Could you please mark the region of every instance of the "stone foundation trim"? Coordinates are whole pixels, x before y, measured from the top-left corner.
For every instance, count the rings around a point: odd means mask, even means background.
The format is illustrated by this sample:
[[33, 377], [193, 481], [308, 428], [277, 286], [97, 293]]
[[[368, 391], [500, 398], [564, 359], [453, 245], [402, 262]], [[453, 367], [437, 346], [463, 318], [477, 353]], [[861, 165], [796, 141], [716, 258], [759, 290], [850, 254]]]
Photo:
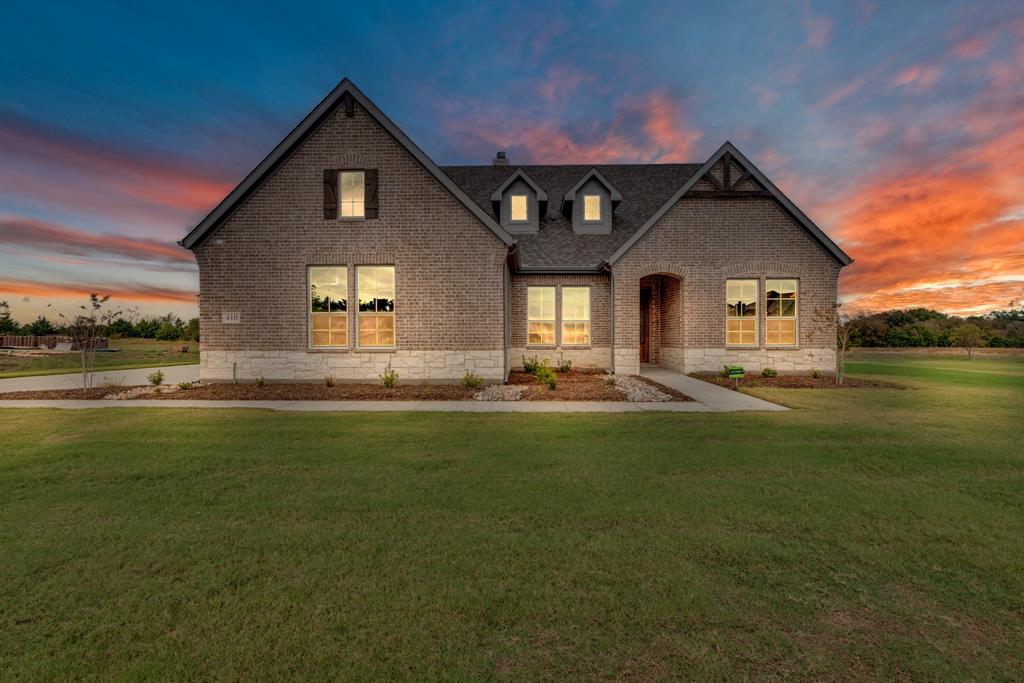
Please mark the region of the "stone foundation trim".
[[378, 382], [388, 363], [399, 373], [399, 382], [416, 383], [432, 382], [453, 383], [460, 381], [468, 370], [490, 382], [504, 382], [504, 349], [487, 350], [399, 350], [391, 352], [353, 352], [335, 354], [309, 353], [302, 351], [230, 351], [204, 350], [200, 352], [200, 380], [210, 382], [251, 382], [261, 377], [268, 382], [291, 382], [322, 381], [329, 374], [339, 382]]

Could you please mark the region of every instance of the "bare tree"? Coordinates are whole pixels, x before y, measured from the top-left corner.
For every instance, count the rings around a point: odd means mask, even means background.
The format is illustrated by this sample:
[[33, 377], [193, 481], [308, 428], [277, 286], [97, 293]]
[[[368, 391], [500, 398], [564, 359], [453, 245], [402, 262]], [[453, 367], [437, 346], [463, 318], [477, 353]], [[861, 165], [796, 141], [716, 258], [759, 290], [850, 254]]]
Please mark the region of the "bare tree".
[[836, 366], [835, 371], [836, 384], [843, 384], [845, 380], [845, 366], [846, 356], [850, 350], [851, 334], [853, 327], [853, 317], [841, 313], [841, 304], [837, 303], [831, 306], [821, 305], [815, 307], [812, 318], [812, 324], [819, 330], [825, 333], [830, 333], [835, 335]]
[[102, 296], [91, 292], [89, 304], [80, 306], [83, 312], [71, 318], [58, 311], [58, 315], [65, 323], [68, 334], [72, 339], [72, 349], [79, 351], [82, 376], [82, 389], [92, 388], [96, 354], [99, 340], [104, 337], [107, 327], [123, 313], [119, 310], [105, 310], [105, 305], [111, 299], [109, 295]]

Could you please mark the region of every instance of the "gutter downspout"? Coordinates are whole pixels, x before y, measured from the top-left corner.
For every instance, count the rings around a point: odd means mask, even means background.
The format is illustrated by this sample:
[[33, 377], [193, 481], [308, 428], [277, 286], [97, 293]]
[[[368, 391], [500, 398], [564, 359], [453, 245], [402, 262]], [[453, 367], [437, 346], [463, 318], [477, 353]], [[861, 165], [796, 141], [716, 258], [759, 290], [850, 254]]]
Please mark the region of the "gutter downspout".
[[612, 374], [615, 375], [615, 278], [609, 263], [606, 260], [601, 266], [601, 270], [605, 271], [609, 273], [610, 283], [611, 312], [610, 329], [611, 346], [610, 351], [610, 369]]

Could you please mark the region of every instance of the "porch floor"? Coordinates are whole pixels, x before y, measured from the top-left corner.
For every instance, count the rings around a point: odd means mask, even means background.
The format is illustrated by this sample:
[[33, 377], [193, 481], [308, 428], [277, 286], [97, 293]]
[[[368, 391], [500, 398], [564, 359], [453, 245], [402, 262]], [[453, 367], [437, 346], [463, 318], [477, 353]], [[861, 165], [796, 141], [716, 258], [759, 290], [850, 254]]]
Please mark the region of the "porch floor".
[[742, 411], [786, 411], [786, 407], [699, 380], [679, 372], [655, 366], [642, 365], [640, 371], [640, 375], [677, 390], [714, 410], [723, 412]]

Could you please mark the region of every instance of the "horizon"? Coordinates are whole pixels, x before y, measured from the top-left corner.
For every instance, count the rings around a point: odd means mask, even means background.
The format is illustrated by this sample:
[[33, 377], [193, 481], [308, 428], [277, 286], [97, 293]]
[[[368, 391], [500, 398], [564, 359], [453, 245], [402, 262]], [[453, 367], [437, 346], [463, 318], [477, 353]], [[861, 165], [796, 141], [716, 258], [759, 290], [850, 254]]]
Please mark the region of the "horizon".
[[403, 9], [321, 7], [316, 27], [257, 3], [243, 20], [223, 6], [196, 12], [127, 12], [113, 6], [11, 8], [0, 53], [0, 206], [0, 297], [23, 324], [54, 308], [73, 308], [95, 290], [144, 315], [196, 316], [197, 270], [192, 253], [176, 245], [346, 74], [439, 165], [488, 165], [497, 150], [506, 150], [511, 164], [701, 163], [728, 138], [856, 261], [840, 277], [840, 300], [851, 312], [925, 308], [965, 316], [1009, 308], [1024, 295], [1024, 64], [1024, 12], [1018, 2], [928, 4], [863, 2], [737, 3], [717, 8], [654, 3], [643, 6], [522, 3], [514, 9], [447, 4]]

